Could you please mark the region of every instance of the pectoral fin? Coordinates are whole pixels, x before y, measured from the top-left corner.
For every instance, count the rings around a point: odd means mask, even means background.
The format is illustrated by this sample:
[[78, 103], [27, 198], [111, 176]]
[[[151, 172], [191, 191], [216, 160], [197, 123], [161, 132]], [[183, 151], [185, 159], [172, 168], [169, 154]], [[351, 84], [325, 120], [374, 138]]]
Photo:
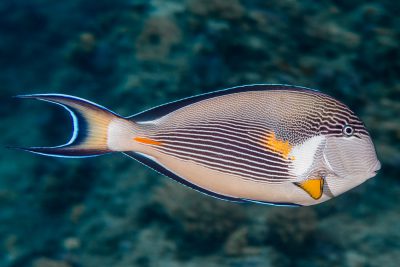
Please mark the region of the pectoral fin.
[[321, 177], [322, 178], [313, 179], [309, 179], [305, 181], [298, 183], [294, 183], [310, 195], [313, 199], [317, 200], [322, 197], [324, 183], [324, 179]]

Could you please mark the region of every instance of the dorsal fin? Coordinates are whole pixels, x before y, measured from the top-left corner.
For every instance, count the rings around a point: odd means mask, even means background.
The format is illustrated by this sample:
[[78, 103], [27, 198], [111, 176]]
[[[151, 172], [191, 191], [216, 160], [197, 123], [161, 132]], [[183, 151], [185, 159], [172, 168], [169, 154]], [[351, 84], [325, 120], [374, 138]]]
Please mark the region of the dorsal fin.
[[316, 90], [304, 87], [298, 86], [279, 84], [255, 84], [253, 85], [247, 85], [234, 87], [230, 88], [207, 93], [201, 94], [171, 102], [152, 108], [129, 117], [127, 119], [137, 122], [143, 122], [155, 120], [172, 112], [181, 108], [203, 100], [208, 99], [215, 97], [237, 93], [253, 91], [287, 90], [300, 91], [304, 91], [319, 92]]

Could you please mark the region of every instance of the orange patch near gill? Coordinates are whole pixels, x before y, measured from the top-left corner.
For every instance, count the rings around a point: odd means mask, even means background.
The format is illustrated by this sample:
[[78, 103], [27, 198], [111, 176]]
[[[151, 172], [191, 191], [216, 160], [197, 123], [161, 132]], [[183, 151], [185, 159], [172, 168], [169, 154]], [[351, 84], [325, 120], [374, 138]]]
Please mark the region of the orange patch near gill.
[[158, 141], [148, 138], [142, 137], [136, 137], [133, 139], [137, 142], [139, 142], [144, 144], [155, 145], [159, 146], [163, 144], [162, 143]]
[[[292, 145], [287, 141], [285, 141], [277, 139], [276, 138], [275, 134], [273, 132], [267, 134], [264, 140], [264, 145], [269, 149], [280, 154], [283, 157], [286, 159], [290, 158], [289, 157], [290, 152], [292, 148]], [[294, 156], [289, 159], [294, 160]]]

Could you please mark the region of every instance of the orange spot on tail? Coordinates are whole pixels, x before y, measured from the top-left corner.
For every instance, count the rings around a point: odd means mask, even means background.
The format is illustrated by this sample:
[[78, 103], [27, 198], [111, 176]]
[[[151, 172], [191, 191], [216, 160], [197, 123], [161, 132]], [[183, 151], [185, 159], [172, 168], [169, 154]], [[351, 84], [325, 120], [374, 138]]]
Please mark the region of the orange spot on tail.
[[163, 143], [149, 138], [141, 137], [136, 137], [133, 139], [137, 142], [139, 142], [145, 144], [161, 146], [162, 144]]
[[272, 131], [272, 133], [268, 133], [265, 138], [263, 144], [264, 142], [265, 147], [275, 152], [279, 153], [283, 157], [286, 159], [288, 159], [292, 146], [288, 141], [284, 141], [282, 140], [276, 139], [275, 135]]

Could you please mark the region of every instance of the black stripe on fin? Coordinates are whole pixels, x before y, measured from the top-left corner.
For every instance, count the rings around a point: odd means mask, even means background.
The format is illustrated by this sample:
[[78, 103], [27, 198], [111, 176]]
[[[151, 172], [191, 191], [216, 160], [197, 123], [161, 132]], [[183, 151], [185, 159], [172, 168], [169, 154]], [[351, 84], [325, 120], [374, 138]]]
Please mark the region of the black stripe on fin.
[[193, 96], [164, 104], [144, 111], [126, 118], [136, 122], [143, 122], [155, 120], [181, 108], [203, 100], [208, 99], [215, 97], [236, 93], [254, 91], [261, 91], [282, 90], [303, 91], [320, 92], [317, 90], [299, 86], [288, 85], [280, 84], [256, 84], [250, 85], [239, 86], [221, 90], [216, 91]]
[[184, 185], [197, 191], [213, 197], [219, 199], [234, 202], [246, 202], [239, 198], [232, 197], [223, 195], [210, 191], [204, 189], [196, 185], [195, 185], [180, 177], [171, 171], [167, 169], [150, 158], [138, 153], [132, 152], [124, 152], [124, 154], [136, 160], [154, 170], [159, 173], [164, 175]]
[[30, 147], [26, 148], [22, 147], [15, 147], [15, 148], [34, 153], [48, 156], [59, 157], [69, 157], [73, 158], [80, 157], [86, 157], [95, 156], [111, 152], [108, 148], [107, 143], [107, 137], [108, 123], [111, 119], [119, 116], [106, 108], [84, 99], [72, 96], [60, 94], [34, 94], [32, 95], [25, 95], [15, 96], [18, 98], [31, 99], [35, 99], [44, 101], [59, 105], [68, 111], [71, 116], [73, 124], [73, 131], [71, 139], [65, 145], [50, 147]]

